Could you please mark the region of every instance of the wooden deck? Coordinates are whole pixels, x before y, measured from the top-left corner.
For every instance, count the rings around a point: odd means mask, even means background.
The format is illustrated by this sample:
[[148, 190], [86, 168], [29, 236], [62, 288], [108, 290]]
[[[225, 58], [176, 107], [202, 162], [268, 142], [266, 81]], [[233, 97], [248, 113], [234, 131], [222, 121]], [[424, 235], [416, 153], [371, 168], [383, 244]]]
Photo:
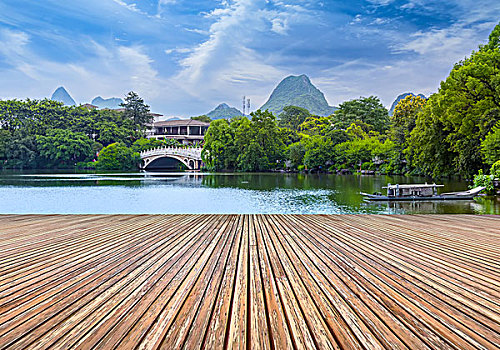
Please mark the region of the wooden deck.
[[0, 219], [0, 348], [29, 349], [60, 348], [178, 349], [182, 347], [190, 349], [260, 348], [271, 349], [298, 348], [349, 349], [498, 349], [500, 342], [500, 216], [437, 215], [429, 216], [331, 215], [116, 215], [70, 216], [2, 215]]

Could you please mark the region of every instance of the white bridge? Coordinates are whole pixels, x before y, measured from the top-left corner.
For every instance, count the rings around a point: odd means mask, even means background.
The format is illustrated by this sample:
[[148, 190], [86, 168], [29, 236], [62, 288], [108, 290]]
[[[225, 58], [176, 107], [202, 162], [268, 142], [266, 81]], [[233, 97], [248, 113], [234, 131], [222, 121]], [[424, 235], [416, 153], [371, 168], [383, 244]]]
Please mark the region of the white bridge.
[[179, 161], [185, 165], [189, 170], [197, 170], [201, 169], [202, 165], [202, 160], [201, 155], [202, 147], [189, 147], [185, 148], [179, 147], [160, 147], [141, 152], [140, 155], [143, 162], [142, 167], [144, 170], [156, 160], [162, 158], [170, 158], [175, 159]]

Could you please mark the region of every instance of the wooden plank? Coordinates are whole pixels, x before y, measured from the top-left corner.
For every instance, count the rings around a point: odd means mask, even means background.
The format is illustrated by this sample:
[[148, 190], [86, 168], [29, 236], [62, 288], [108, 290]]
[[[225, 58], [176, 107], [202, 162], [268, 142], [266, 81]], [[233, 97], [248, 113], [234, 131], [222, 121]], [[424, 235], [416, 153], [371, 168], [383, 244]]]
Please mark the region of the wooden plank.
[[226, 349], [230, 348], [263, 349], [318, 348], [347, 349], [500, 349], [500, 217], [460, 215], [341, 215], [0, 215], [0, 349], [143, 348]]

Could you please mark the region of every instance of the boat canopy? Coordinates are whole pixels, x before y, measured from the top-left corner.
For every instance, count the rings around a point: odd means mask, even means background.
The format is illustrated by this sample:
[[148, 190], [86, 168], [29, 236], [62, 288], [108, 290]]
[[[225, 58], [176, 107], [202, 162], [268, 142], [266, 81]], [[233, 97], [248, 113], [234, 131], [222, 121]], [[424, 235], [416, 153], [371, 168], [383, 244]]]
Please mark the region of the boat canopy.
[[402, 189], [419, 188], [429, 188], [440, 187], [444, 187], [444, 185], [433, 184], [429, 184], [425, 183], [426, 184], [401, 184], [403, 185], [398, 184], [394, 184], [394, 185], [389, 184], [386, 186], [381, 188], [394, 189], [398, 188]]
[[405, 184], [399, 185], [401, 184], [396, 184], [392, 185], [389, 183], [386, 187], [382, 187], [387, 189], [387, 196], [392, 197], [420, 196], [433, 196], [437, 195], [437, 187], [443, 187], [443, 185], [431, 184]]

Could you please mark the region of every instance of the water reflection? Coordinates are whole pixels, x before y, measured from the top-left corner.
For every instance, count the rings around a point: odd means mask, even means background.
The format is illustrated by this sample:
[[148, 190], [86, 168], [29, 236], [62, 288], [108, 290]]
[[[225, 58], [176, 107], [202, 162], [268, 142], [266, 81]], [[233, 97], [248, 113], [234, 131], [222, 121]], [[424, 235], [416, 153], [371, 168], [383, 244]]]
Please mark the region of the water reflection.
[[[229, 174], [179, 173], [153, 173], [149, 172], [117, 173], [91, 173], [0, 173], [0, 213], [399, 213], [479, 213], [500, 214], [500, 201], [496, 198], [480, 198], [475, 201], [457, 201], [366, 203], [358, 192], [372, 193], [379, 191], [388, 183], [421, 183], [432, 180], [418, 177], [384, 176], [279, 174], [273, 173]], [[462, 181], [446, 180], [442, 192], [448, 192], [466, 189], [468, 184]]]

